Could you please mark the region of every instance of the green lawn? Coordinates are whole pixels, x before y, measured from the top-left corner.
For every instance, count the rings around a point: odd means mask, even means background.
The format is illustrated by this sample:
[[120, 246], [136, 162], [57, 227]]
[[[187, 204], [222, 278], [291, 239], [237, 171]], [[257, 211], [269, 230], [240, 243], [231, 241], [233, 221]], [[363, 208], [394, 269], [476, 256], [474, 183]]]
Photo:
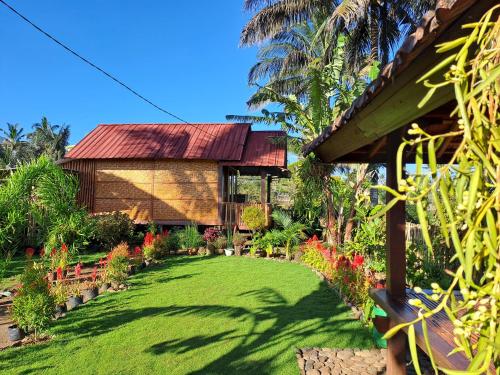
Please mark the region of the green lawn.
[[373, 346], [368, 331], [350, 317], [350, 312], [310, 270], [298, 264], [280, 263], [259, 259], [221, 257], [181, 257], [168, 259], [164, 265], [149, 269], [129, 279], [132, 287], [127, 291], [103, 296], [76, 311], [71, 312], [50, 330], [56, 336], [51, 342], [0, 352], [1, 374], [260, 374], [298, 374], [294, 351], [295, 347], [340, 347], [365, 348]]

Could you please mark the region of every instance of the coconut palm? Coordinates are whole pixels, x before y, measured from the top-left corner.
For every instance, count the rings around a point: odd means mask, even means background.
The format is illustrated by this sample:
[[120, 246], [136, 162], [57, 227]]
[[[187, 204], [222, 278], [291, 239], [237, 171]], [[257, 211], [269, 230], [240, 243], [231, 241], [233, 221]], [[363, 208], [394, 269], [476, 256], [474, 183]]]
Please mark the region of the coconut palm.
[[42, 154], [46, 154], [54, 160], [60, 159], [64, 156], [70, 133], [68, 125], [53, 125], [48, 121], [46, 117], [42, 117], [41, 122], [33, 125], [33, 132], [28, 135], [28, 138], [31, 142], [31, 146], [33, 149], [35, 155], [38, 156]]
[[27, 151], [24, 132], [23, 128], [18, 124], [7, 123], [7, 129], [0, 129], [0, 155], [1, 163], [5, 167], [10, 168], [14, 167], [25, 158]]
[[357, 71], [377, 60], [384, 65], [389, 61], [392, 54], [402, 39], [415, 29], [418, 21], [426, 11], [435, 5], [436, 0], [411, 0], [407, 1], [387, 0], [345, 0], [341, 1], [331, 0], [246, 0], [244, 4], [245, 8], [255, 14], [244, 28], [241, 35], [240, 41], [242, 45], [255, 45], [271, 39], [278, 33], [289, 27], [305, 21], [311, 21], [315, 16], [327, 14], [324, 25], [320, 28], [334, 36], [344, 32], [348, 37], [346, 48], [346, 57], [352, 71]]

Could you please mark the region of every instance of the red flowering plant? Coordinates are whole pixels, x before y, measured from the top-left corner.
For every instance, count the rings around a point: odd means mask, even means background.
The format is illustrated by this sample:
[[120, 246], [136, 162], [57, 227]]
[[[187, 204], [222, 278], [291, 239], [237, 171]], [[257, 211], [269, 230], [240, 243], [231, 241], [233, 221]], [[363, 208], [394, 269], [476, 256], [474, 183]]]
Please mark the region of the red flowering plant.
[[82, 266], [82, 265], [79, 261], [79, 264], [78, 262], [74, 269], [75, 277], [78, 278], [81, 276]]
[[369, 298], [368, 291], [374, 282], [370, 276], [370, 273], [365, 270], [365, 260], [363, 256], [358, 254], [351, 255], [339, 253], [336, 248], [330, 248], [326, 246], [314, 235], [302, 247], [303, 254], [302, 261], [323, 274], [328, 279], [329, 279], [346, 300], [358, 306], [363, 306]]
[[62, 243], [60, 247], [55, 247], [48, 253], [44, 248], [40, 253], [40, 255], [47, 259], [47, 257], [50, 264], [50, 269], [55, 272], [59, 266], [63, 272], [67, 268], [71, 255], [70, 251], [65, 243]]
[[25, 254], [28, 260], [31, 260], [33, 256], [35, 253], [35, 249], [31, 247], [29, 247], [25, 249]]

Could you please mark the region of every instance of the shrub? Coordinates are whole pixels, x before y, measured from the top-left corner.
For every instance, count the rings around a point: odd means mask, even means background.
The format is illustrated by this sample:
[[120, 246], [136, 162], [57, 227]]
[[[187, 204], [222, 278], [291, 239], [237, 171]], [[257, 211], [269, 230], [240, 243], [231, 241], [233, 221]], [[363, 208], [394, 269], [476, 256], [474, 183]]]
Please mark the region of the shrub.
[[66, 287], [63, 282], [58, 281], [50, 290], [50, 292], [54, 299], [54, 303], [57, 305], [63, 305], [66, 301], [68, 297], [68, 291]]
[[242, 220], [247, 227], [252, 231], [260, 231], [264, 229], [266, 224], [266, 217], [264, 212], [262, 208], [258, 206], [247, 206], [243, 211], [242, 216]]
[[176, 252], [180, 247], [180, 243], [178, 234], [175, 232], [170, 232], [170, 234], [164, 238], [164, 246], [167, 253]]
[[236, 246], [243, 246], [247, 240], [247, 237], [242, 234], [239, 232], [235, 232], [233, 236], [233, 245]]
[[114, 282], [118, 284], [123, 283], [127, 279], [128, 275], [127, 270], [128, 272], [128, 258], [121, 256], [115, 256], [108, 260], [106, 268], [106, 277], [110, 282]]
[[227, 246], [228, 242], [226, 237], [224, 236], [219, 236], [213, 243], [214, 247], [219, 250], [221, 249], [225, 249]]
[[87, 243], [90, 237], [92, 226], [88, 224], [88, 215], [85, 210], [77, 205], [76, 196], [79, 186], [77, 178], [64, 171], [47, 157], [43, 156], [36, 160], [18, 167], [16, 171], [12, 173], [0, 187], [0, 252], [5, 253], [12, 252], [24, 245], [40, 247], [44, 244], [51, 249], [56, 244], [64, 242], [73, 249], [78, 250]]
[[129, 249], [127, 243], [121, 243], [113, 249], [107, 256], [106, 277], [109, 281], [114, 282], [119, 284], [124, 282], [128, 275], [128, 261]]
[[206, 228], [203, 235], [203, 240], [209, 243], [213, 243], [215, 240], [221, 236], [221, 230], [215, 227], [208, 227], [210, 228]]
[[51, 320], [55, 310], [55, 301], [50, 292], [48, 283], [45, 279], [46, 271], [42, 264], [29, 264], [21, 277], [22, 285], [17, 294], [14, 298], [12, 306], [12, 316], [15, 322], [23, 329], [27, 332], [34, 331], [36, 337], [38, 332], [46, 328]]
[[127, 243], [125, 242], [121, 242], [121, 243], [114, 247], [108, 256], [112, 256], [110, 257], [113, 258], [119, 256], [127, 258], [129, 255], [129, 247]]
[[327, 248], [314, 236], [306, 242], [302, 249], [303, 254], [301, 258], [304, 263], [323, 273], [334, 285], [347, 300], [359, 307], [363, 307], [370, 302], [368, 291], [370, 287], [375, 283], [370, 274], [365, 271], [365, 260], [363, 256], [357, 254], [350, 256], [343, 254], [338, 254], [335, 248], [331, 250]]
[[119, 212], [114, 212], [112, 213], [102, 214], [94, 217], [93, 219], [95, 228], [94, 231], [94, 240], [99, 245], [107, 249], [110, 249], [123, 241], [127, 242], [133, 237], [135, 224], [126, 214]]
[[179, 242], [181, 248], [186, 249], [191, 249], [196, 248], [202, 245], [203, 241], [202, 235], [198, 231], [197, 225], [192, 224], [185, 227], [185, 228], [178, 232]]

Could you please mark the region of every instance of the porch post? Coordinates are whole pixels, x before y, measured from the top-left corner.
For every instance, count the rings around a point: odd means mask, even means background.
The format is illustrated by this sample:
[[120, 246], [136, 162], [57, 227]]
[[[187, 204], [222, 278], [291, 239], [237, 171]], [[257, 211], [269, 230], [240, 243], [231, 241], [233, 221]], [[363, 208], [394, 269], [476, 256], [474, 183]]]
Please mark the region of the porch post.
[[273, 176], [269, 175], [267, 177], [267, 190], [266, 203], [271, 203], [271, 189], [272, 177]]
[[262, 209], [265, 210], [266, 204], [267, 195], [266, 188], [266, 180], [267, 174], [265, 171], [261, 171], [261, 201]]
[[[387, 249], [386, 263], [387, 281], [387, 291], [392, 298], [398, 299], [404, 297], [405, 293], [406, 256], [405, 227], [405, 201], [400, 201], [387, 212], [386, 217]], [[402, 330], [388, 340], [387, 365], [387, 375], [397, 375], [406, 374], [406, 335]], [[395, 131], [388, 136], [387, 151], [386, 178], [386, 185], [392, 189], [397, 190], [397, 165], [396, 158], [397, 150], [401, 141], [401, 131]], [[391, 327], [395, 325], [393, 321], [389, 321]], [[388, 194], [387, 201], [393, 198]]]

